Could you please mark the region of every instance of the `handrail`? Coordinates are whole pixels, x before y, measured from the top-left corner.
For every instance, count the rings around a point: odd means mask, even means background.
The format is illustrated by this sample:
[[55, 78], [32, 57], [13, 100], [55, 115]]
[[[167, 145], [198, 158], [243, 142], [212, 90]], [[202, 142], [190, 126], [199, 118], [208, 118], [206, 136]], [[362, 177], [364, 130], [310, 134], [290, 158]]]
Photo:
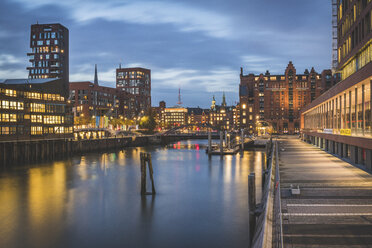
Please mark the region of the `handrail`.
[[269, 163], [270, 167], [268, 173], [266, 182], [264, 186], [264, 191], [262, 197], [262, 202], [263, 210], [258, 218], [254, 236], [252, 242], [251, 247], [272, 247], [273, 241], [273, 229], [272, 231], [273, 225], [273, 209], [275, 184], [276, 166], [273, 166], [273, 161], [276, 161], [277, 153], [273, 151], [277, 151], [277, 142], [275, 142], [273, 148], [271, 152], [271, 157]]

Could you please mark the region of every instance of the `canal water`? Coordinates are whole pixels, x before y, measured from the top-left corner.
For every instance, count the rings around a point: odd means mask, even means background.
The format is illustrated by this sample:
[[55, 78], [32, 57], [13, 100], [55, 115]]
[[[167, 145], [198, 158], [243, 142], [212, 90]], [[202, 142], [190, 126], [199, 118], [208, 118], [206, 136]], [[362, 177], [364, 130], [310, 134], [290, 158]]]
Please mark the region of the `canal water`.
[[[255, 171], [257, 176], [256, 183], [259, 190], [263, 150], [245, 151], [244, 156], [238, 155], [221, 157], [213, 156], [210, 161], [204, 149], [207, 143], [204, 139], [195, 141], [184, 141], [165, 147], [130, 148], [118, 152], [89, 154], [57, 162], [20, 167], [1, 169], [0, 174], [0, 246], [5, 248], [20, 247], [134, 247], [244, 247], [248, 247], [248, 174]], [[157, 192], [156, 196], [140, 196], [140, 152], [150, 152], [152, 156], [155, 184]], [[261, 192], [257, 192], [257, 201], [261, 200]]]

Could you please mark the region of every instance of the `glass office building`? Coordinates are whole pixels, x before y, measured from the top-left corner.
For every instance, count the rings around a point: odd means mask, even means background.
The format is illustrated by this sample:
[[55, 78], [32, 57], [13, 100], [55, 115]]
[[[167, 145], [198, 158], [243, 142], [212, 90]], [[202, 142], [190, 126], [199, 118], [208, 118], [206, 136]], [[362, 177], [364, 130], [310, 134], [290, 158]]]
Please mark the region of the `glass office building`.
[[303, 109], [301, 115], [301, 134], [303, 139], [343, 158], [349, 159], [353, 163], [364, 166], [366, 170], [372, 171], [372, 109], [371, 107], [372, 97], [372, 0], [354, 1], [356, 0], [338, 0], [337, 30], [338, 36], [337, 40], [338, 48], [338, 62], [337, 73], [341, 74], [342, 81], [337, 84]]

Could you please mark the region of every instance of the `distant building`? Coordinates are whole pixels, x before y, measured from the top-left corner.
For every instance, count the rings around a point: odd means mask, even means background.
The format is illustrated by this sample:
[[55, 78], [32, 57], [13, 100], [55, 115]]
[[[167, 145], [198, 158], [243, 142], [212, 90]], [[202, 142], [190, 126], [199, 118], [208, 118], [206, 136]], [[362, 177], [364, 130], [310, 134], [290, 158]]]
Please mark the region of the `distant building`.
[[188, 114], [188, 119], [187, 123], [190, 124], [200, 124], [209, 123], [209, 109], [203, 109], [199, 107], [195, 108], [187, 108]]
[[110, 116], [117, 117], [119, 113], [119, 102], [118, 91], [114, 88], [100, 86], [88, 81], [83, 82], [70, 82], [70, 95], [69, 99], [73, 105], [75, 116], [79, 117], [80, 115], [92, 117], [97, 116]]
[[154, 112], [155, 116], [155, 120], [157, 124], [157, 128], [162, 128], [162, 115], [164, 112], [165, 107], [166, 109], [166, 102], [164, 101], [160, 101], [158, 107], [152, 107], [152, 111]]
[[337, 78], [333, 77], [331, 70], [324, 70], [320, 75], [312, 68], [310, 72], [307, 70], [302, 74], [297, 74], [293, 64], [290, 61], [283, 75], [271, 75], [268, 71], [264, 74], [257, 75], [251, 74], [247, 75], [243, 75], [243, 70], [241, 70], [239, 95], [240, 99], [239, 106], [240, 112], [235, 115], [239, 116], [239, 120], [235, 120], [235, 124], [239, 123], [239, 128], [243, 128], [247, 130], [251, 133], [257, 133], [261, 127], [272, 127], [274, 133], [285, 134], [292, 134], [299, 133], [300, 129], [300, 112], [302, 108], [310, 103], [322, 94], [328, 89], [337, 83]]
[[0, 83], [0, 140], [24, 140], [46, 138], [67, 138], [72, 137], [73, 129], [73, 117], [69, 108], [70, 108], [61, 92], [63, 92], [63, 79], [10, 79]]
[[176, 107], [172, 108], [166, 108], [162, 111], [161, 120], [161, 125], [163, 129], [169, 129], [175, 127], [181, 126], [187, 124], [187, 112], [188, 112], [186, 108], [179, 107]]
[[223, 99], [221, 105], [216, 105], [216, 101], [214, 95], [212, 101], [211, 108], [209, 112], [209, 123], [213, 126], [222, 130], [230, 130], [234, 128], [233, 113], [234, 106], [227, 106], [225, 96], [225, 94], [223, 94]]
[[130, 94], [131, 98], [129, 99], [128, 114], [131, 118], [132, 117], [143, 115], [151, 108], [151, 70], [143, 68], [121, 68], [121, 66], [116, 69], [116, 86], [117, 88]]
[[65, 96], [66, 98], [68, 93], [69, 73], [69, 32], [67, 28], [60, 24], [31, 24], [30, 44], [31, 52], [27, 54], [32, 65], [26, 68], [29, 70], [29, 79], [56, 78], [64, 78], [64, 84]]
[[[69, 99], [73, 106], [73, 112], [76, 117], [84, 117], [87, 119], [100, 117], [101, 118], [120, 118], [122, 119], [129, 118], [129, 106], [131, 95], [125, 91], [117, 88], [107, 87], [99, 85], [98, 80], [97, 66], [95, 64], [94, 83], [89, 81], [79, 82], [71, 82], [69, 87], [70, 89], [70, 95]], [[97, 120], [91, 120], [91, 122], [95, 122]]]
[[349, 159], [354, 163], [363, 165], [366, 170], [372, 171], [372, 110], [371, 106], [372, 100], [372, 1], [341, 1], [337, 0], [338, 54], [338, 65], [337, 72], [341, 74], [342, 81], [340, 82], [310, 104], [303, 108], [301, 117], [302, 121], [302, 138], [332, 153], [337, 154], [343, 158]]

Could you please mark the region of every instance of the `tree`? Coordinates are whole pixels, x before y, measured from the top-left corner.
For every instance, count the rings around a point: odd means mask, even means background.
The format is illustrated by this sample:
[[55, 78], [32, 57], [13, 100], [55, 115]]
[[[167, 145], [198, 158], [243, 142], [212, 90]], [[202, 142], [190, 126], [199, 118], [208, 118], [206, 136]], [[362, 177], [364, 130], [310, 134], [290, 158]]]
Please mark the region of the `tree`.
[[95, 121], [96, 120], [87, 116], [80, 115], [79, 117], [74, 117], [74, 124], [77, 125], [86, 125], [90, 124], [94, 125]]
[[151, 107], [150, 109], [146, 115], [142, 117], [139, 124], [140, 128], [146, 129], [150, 132], [153, 132], [156, 127], [156, 123], [155, 116], [156, 113], [152, 111]]

